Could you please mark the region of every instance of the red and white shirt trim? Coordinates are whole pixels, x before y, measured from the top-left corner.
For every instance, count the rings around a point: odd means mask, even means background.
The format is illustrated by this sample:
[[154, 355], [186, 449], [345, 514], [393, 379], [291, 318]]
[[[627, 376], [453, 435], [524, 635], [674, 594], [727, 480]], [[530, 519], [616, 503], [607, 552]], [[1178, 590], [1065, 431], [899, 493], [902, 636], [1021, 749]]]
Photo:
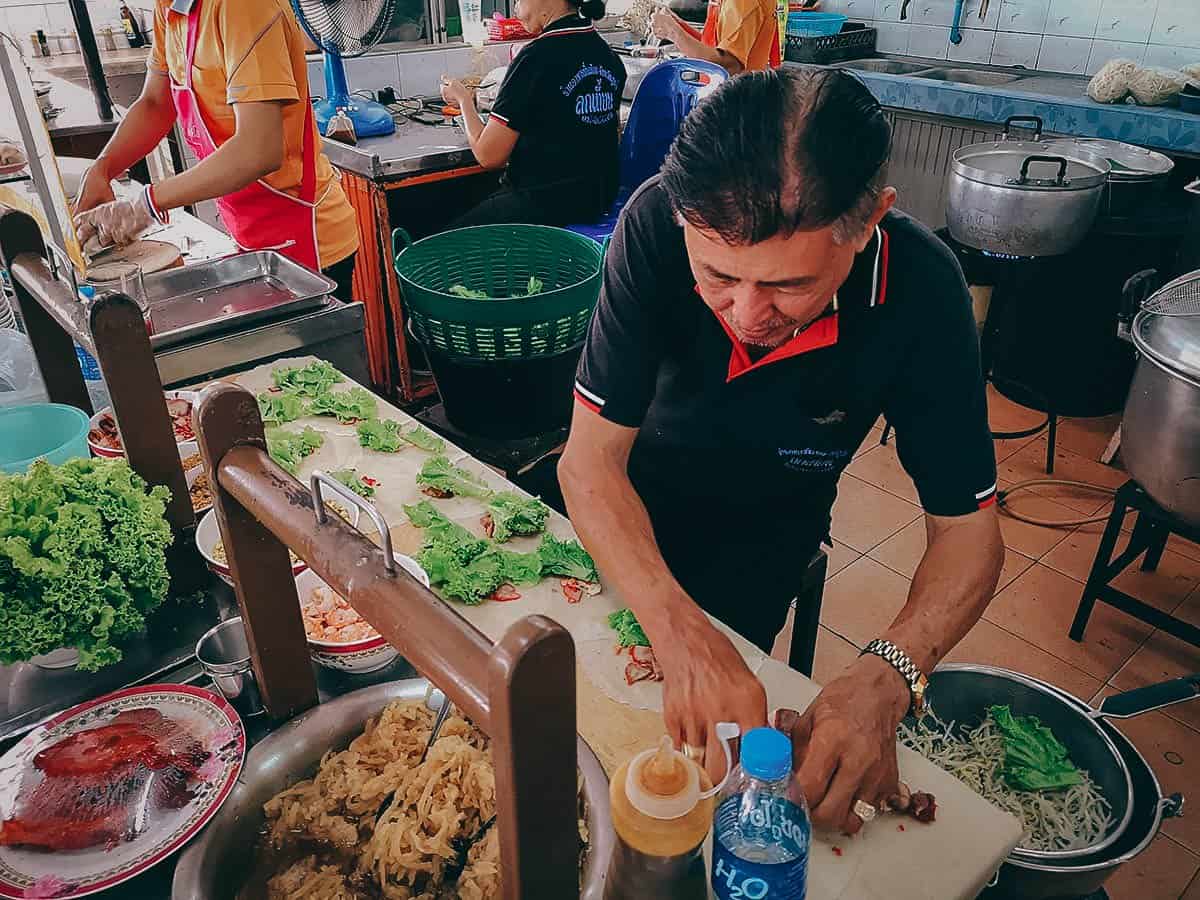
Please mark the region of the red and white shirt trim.
[[605, 400], [585, 387], [576, 379], [574, 387], [574, 394], [576, 399], [584, 406], [595, 413], [599, 413], [605, 405]]
[[984, 509], [994, 504], [997, 499], [997, 485], [994, 484], [985, 490], [975, 494], [975, 498], [978, 504], [978, 509]]

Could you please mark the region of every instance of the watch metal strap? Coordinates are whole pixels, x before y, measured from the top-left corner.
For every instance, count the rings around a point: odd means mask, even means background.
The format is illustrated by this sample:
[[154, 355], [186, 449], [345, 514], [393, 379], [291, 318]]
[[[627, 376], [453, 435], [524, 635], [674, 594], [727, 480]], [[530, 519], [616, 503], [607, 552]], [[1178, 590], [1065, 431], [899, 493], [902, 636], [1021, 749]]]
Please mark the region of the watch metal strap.
[[883, 639], [874, 639], [862, 651], [860, 655], [873, 654], [883, 659], [899, 672], [908, 684], [911, 692], [915, 695], [919, 689], [923, 673], [913, 660], [901, 649], [890, 641]]

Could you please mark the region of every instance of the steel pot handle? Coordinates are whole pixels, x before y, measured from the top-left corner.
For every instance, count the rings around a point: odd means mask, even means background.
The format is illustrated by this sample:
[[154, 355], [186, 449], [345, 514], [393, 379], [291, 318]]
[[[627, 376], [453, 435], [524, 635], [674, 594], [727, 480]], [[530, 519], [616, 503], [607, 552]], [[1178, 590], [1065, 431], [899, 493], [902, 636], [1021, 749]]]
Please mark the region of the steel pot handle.
[[397, 573], [389, 527], [379, 511], [371, 504], [330, 476], [320, 470], [315, 470], [310, 477], [310, 489], [314, 504], [314, 512], [317, 524], [322, 526], [328, 520], [328, 514], [322, 495], [322, 485], [327, 487], [340, 498], [352, 504], [368, 515], [377, 527], [381, 535], [384, 555], [384, 567], [387, 574], [394, 577]]
[[1182, 818], [1185, 804], [1185, 797], [1181, 794], [1177, 792], [1161, 798], [1159, 802], [1162, 818]]
[[1023, 160], [1017, 184], [1027, 184], [1030, 180], [1028, 171], [1031, 163], [1038, 162], [1058, 164], [1058, 172], [1054, 182], [1060, 186], [1065, 185], [1065, 177], [1068, 166], [1068, 161], [1065, 157], [1057, 156], [1031, 155]]
[[1043, 121], [1039, 116], [1025, 115], [1009, 116], [1005, 121], [1004, 126], [1004, 140], [1010, 139], [1009, 133], [1010, 127], [1015, 123], [1032, 123], [1035, 141], [1041, 140], [1043, 128]]
[[1106, 698], [1092, 714], [1093, 718], [1129, 718], [1147, 712], [1200, 697], [1200, 672], [1191, 675], [1116, 694]]
[[1158, 272], [1154, 269], [1144, 269], [1130, 276], [1123, 285], [1122, 298], [1118, 319], [1118, 337], [1125, 340], [1130, 340], [1132, 321], [1155, 288]]

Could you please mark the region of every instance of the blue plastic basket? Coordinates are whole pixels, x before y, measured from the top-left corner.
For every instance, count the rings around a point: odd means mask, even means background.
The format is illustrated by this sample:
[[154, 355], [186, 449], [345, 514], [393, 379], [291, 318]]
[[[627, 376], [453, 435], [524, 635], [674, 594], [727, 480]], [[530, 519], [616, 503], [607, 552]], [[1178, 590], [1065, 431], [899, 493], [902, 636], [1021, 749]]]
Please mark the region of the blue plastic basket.
[[844, 23], [848, 20], [848, 16], [842, 14], [819, 12], [795, 12], [788, 15], [786, 30], [786, 35], [804, 37], [834, 35], [840, 33]]

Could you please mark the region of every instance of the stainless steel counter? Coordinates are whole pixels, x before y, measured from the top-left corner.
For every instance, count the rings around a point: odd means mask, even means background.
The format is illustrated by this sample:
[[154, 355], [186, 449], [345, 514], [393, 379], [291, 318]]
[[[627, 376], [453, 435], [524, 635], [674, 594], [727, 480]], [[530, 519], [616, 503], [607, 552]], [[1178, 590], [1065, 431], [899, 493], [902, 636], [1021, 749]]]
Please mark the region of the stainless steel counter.
[[475, 160], [464, 132], [455, 125], [436, 126], [401, 120], [392, 136], [362, 139], [355, 147], [327, 139], [322, 140], [324, 152], [334, 165], [371, 180], [391, 180], [426, 172], [438, 171], [474, 164]]

